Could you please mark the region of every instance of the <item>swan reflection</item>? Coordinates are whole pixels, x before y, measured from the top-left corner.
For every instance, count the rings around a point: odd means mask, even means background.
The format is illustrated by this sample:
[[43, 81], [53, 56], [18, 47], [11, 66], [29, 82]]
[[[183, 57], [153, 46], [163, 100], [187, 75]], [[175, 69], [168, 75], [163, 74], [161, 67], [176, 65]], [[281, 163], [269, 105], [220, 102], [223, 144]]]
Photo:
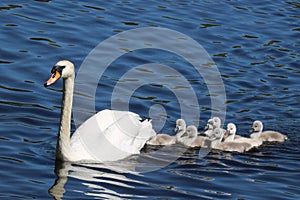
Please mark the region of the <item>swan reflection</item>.
[[[184, 145], [176, 144], [175, 145], [162, 147], [155, 150], [156, 147], [151, 147], [145, 148], [143, 153], [138, 155], [133, 155], [123, 160], [103, 163], [74, 163], [56, 160], [55, 165], [55, 174], [58, 176], [53, 185], [49, 190], [49, 194], [53, 196], [56, 199], [62, 199], [66, 192], [65, 187], [69, 178], [74, 178], [89, 188], [83, 191], [84, 195], [112, 199], [119, 199], [128, 198], [134, 195], [134, 197], [145, 197], [147, 196], [127, 193], [137, 185], [148, 185], [148, 183], [143, 181], [139, 181], [144, 175], [144, 173], [151, 172], [165, 167], [177, 160], [187, 149]], [[126, 191], [126, 193], [120, 193], [114, 190], [114, 188], [126, 188], [118, 190]]]
[[[75, 163], [56, 161], [55, 167], [55, 171], [57, 178], [54, 184], [49, 190], [49, 194], [51, 195], [56, 199], [63, 199], [64, 194], [67, 192], [65, 187], [69, 178], [74, 178], [80, 181], [84, 185], [88, 187], [88, 189], [81, 192], [85, 194], [84, 195], [104, 198], [115, 199], [119, 199], [126, 197], [130, 197], [130, 194], [121, 194], [108, 188], [109, 186], [114, 185], [125, 188], [134, 188], [134, 184], [139, 183], [137, 180], [126, 177], [123, 173], [129, 172], [129, 169], [123, 169], [113, 166], [105, 164], [101, 164]], [[135, 176], [141, 176], [141, 174], [136, 173]]]

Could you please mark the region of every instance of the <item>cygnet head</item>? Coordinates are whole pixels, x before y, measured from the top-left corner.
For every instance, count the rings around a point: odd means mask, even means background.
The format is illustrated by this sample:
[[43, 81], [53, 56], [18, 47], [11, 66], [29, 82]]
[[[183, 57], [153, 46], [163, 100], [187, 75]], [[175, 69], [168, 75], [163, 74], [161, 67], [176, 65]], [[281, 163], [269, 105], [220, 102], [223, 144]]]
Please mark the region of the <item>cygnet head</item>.
[[262, 132], [263, 128], [263, 123], [260, 121], [256, 120], [255, 122], [254, 120], [251, 130], [251, 132], [255, 133], [256, 132]]
[[210, 119], [209, 119], [206, 126], [205, 125], [205, 130], [212, 130], [216, 128], [220, 128], [221, 126], [221, 121], [219, 117], [214, 117]]
[[226, 133], [227, 131], [229, 135], [235, 135], [236, 133], [236, 125], [233, 123], [229, 123], [227, 126], [227, 130]]
[[213, 119], [209, 119], [204, 129], [207, 130], [213, 130], [214, 126], [213, 128]]
[[220, 128], [221, 126], [221, 121], [219, 117], [213, 117], [212, 120], [213, 120], [213, 124], [214, 128]]
[[51, 76], [47, 82], [45, 82], [44, 86], [47, 87], [52, 84], [56, 82], [58, 79], [63, 78], [65, 79], [70, 77], [74, 77], [74, 64], [71, 62], [67, 60], [62, 60], [58, 62], [57, 62], [53, 67], [51, 71]]
[[177, 119], [176, 122], [176, 126], [175, 131], [180, 131], [184, 130], [184, 132], [186, 128], [186, 124], [185, 120], [181, 119]]
[[196, 126], [192, 125], [191, 125], [187, 127], [186, 132], [189, 138], [192, 138], [197, 136], [198, 135], [198, 131]]

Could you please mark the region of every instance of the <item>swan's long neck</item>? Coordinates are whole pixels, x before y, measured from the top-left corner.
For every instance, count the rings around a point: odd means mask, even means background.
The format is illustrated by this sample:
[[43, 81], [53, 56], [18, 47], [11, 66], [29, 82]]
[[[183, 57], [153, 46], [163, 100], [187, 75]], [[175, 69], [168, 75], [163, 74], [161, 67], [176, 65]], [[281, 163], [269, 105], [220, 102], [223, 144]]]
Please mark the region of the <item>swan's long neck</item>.
[[58, 159], [66, 161], [67, 160], [71, 161], [73, 156], [70, 144], [71, 123], [71, 114], [73, 98], [74, 79], [74, 75], [63, 80], [63, 90], [62, 107], [61, 114], [60, 127], [58, 135], [58, 138], [56, 150], [56, 155]]

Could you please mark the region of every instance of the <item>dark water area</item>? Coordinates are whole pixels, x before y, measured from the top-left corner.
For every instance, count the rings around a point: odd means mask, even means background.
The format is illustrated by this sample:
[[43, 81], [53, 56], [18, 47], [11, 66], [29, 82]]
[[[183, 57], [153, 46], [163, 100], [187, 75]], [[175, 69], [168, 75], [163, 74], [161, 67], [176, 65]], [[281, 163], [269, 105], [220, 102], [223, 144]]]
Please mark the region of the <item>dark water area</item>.
[[[62, 1], [32, 0], [30, 1], [0, 1], [0, 8], [0, 71], [0, 198], [8, 199], [191, 199], [297, 199], [300, 195], [300, 138], [299, 134], [300, 122], [300, 60], [299, 56], [300, 42], [300, 3], [295, 1], [116, 1], [109, 2], [99, 1]], [[230, 122], [237, 123], [239, 134], [246, 136], [254, 119], [263, 121], [266, 129], [276, 130], [286, 134], [290, 140], [283, 143], [267, 143], [247, 153], [231, 153], [212, 150], [205, 156], [201, 156], [201, 149], [186, 149], [178, 158], [162, 167], [146, 173], [133, 173], [128, 167], [137, 166], [142, 158], [135, 155], [122, 162], [101, 164], [55, 163], [55, 148], [60, 116], [62, 88], [61, 82], [45, 89], [43, 83], [49, 78], [52, 66], [61, 59], [68, 59], [74, 63], [77, 72], [85, 59], [98, 44], [111, 37], [136, 28], [166, 28], [185, 35], [180, 41], [190, 37], [203, 47], [213, 60], [221, 76], [227, 98], [221, 103], [227, 110], [216, 110], [212, 108], [212, 102], [223, 94], [210, 92], [204, 79], [186, 59], [172, 51], [150, 48], [134, 50], [120, 49], [126, 53], [114, 60], [103, 74], [98, 84], [95, 101], [95, 107], [97, 111], [111, 107], [111, 99], [115, 88], [121, 83], [143, 82], [147, 73], [153, 73], [155, 77], [164, 77], [170, 87], [164, 82], [154, 78], [155, 83], [142, 85], [133, 92], [125, 87], [123, 97], [130, 99], [128, 108], [144, 117], [153, 117], [154, 127], [161, 132], [173, 134], [176, 119], [181, 117], [181, 102], [195, 108], [195, 112], [199, 112], [199, 118], [192, 119], [190, 123], [198, 124], [201, 131], [212, 113], [225, 114], [224, 125]], [[157, 63], [173, 69], [181, 75], [191, 85], [190, 89], [196, 93], [198, 105], [194, 105], [189, 95], [179, 100], [173, 91], [181, 91], [183, 78], [176, 79], [163, 67], [160, 71], [149, 69], [147, 63]], [[144, 35], [154, 38], [152, 43], [142, 44], [148, 46], [165, 42], [161, 37], [148, 32]], [[171, 156], [184, 147], [177, 145], [166, 148], [164, 153]], [[128, 79], [122, 75], [134, 69], [145, 74]], [[157, 151], [159, 148], [145, 147], [141, 155]], [[91, 111], [84, 109], [80, 111], [91, 116]], [[195, 49], [183, 49], [192, 55]], [[151, 165], [163, 161], [155, 158]], [[172, 50], [180, 49], [180, 45], [173, 45]], [[90, 79], [83, 83], [90, 87]], [[72, 120], [72, 131], [76, 128]], [[92, 70], [90, 74], [99, 73]]]

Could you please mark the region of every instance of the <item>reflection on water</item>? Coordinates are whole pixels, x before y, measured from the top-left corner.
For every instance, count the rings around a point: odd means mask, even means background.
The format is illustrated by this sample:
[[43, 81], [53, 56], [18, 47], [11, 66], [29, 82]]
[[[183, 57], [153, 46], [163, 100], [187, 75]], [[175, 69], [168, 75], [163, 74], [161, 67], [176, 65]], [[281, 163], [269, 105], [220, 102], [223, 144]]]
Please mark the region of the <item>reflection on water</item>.
[[[293, 166], [296, 160], [292, 157], [289, 162], [281, 155], [275, 154], [276, 149], [282, 148], [287, 144], [269, 143], [260, 148], [244, 154], [229, 153], [212, 150], [206, 157], [201, 156], [201, 149], [187, 149], [179, 145], [172, 146], [165, 152], [160, 152], [161, 156], [161, 160], [156, 157], [144, 156], [145, 153], [158, 151], [158, 148], [147, 147], [140, 156], [133, 156], [119, 162], [115, 162], [99, 164], [70, 163], [56, 161], [55, 170], [57, 177], [56, 181], [48, 191], [56, 199], [61, 199], [64, 195], [69, 196], [72, 191], [85, 196], [111, 199], [136, 198], [163, 197], [186, 198], [190, 199], [197, 198], [211, 199], [212, 198], [234, 198], [237, 191], [231, 188], [238, 188], [240, 194], [239, 196], [244, 198], [261, 197], [262, 194], [252, 194], [263, 185], [277, 183], [277, 187], [282, 188], [282, 192], [287, 192], [284, 196], [294, 198], [296, 194], [300, 191], [295, 181], [286, 188], [285, 181], [298, 173], [299, 167]], [[171, 148], [176, 151], [183, 151], [180, 157], [172, 162], [166, 163], [167, 158], [173, 158]], [[74, 181], [85, 187], [75, 187], [71, 190], [67, 190]], [[142, 166], [148, 168], [148, 172], [144, 173], [140, 173], [136, 168]], [[150, 172], [149, 167], [153, 169], [161, 164], [161, 168]], [[158, 178], [161, 176], [166, 176], [167, 173], [168, 179]], [[274, 195], [265, 193], [266, 198]], [[242, 180], [244, 186], [239, 185]], [[286, 163], [283, 165], [279, 163]]]
[[134, 187], [125, 183], [127, 182], [131, 184], [139, 182], [135, 180], [128, 178], [120, 173], [121, 172], [114, 171], [114, 167], [109, 166], [101, 164], [73, 164], [66, 162], [62, 162], [56, 161], [55, 171], [57, 178], [53, 186], [49, 189], [49, 193], [56, 199], [62, 199], [66, 191], [65, 186], [69, 178], [74, 178], [82, 182], [84, 186], [88, 187], [92, 192], [86, 192], [85, 195], [103, 198], [114, 199], [122, 197], [132, 197], [129, 195], [123, 194], [125, 195], [120, 194], [115, 191], [110, 189], [108, 185], [114, 185], [119, 187], [128, 188]]
[[[86, 195], [107, 198], [125, 198], [134, 196], [135, 198], [140, 197], [145, 197], [147, 196], [134, 194], [130, 195], [123, 192], [128, 190], [125, 188], [135, 188], [135, 185], [147, 185], [147, 182], [139, 181], [145, 174], [157, 171], [175, 162], [178, 158], [186, 153], [187, 149], [181, 145], [175, 145], [158, 148], [152, 147], [144, 148], [142, 155], [134, 155], [122, 160], [116, 162], [96, 163], [76, 163], [64, 162], [57, 160], [55, 162], [55, 173], [57, 177], [53, 186], [49, 189], [49, 193], [56, 199], [61, 199], [66, 191], [65, 186], [69, 178], [74, 178], [80, 181], [91, 190], [94, 191], [86, 193]], [[111, 189], [112, 186], [117, 186], [123, 188], [119, 193]], [[202, 158], [207, 155], [210, 151], [201, 150], [206, 155], [201, 155]]]

